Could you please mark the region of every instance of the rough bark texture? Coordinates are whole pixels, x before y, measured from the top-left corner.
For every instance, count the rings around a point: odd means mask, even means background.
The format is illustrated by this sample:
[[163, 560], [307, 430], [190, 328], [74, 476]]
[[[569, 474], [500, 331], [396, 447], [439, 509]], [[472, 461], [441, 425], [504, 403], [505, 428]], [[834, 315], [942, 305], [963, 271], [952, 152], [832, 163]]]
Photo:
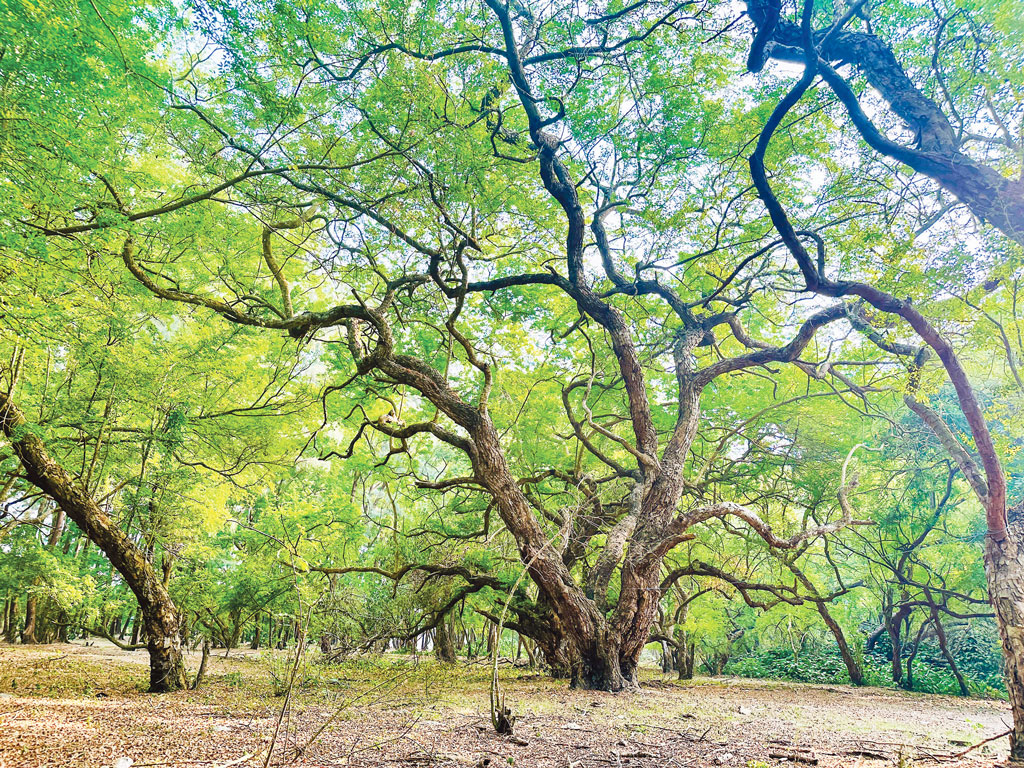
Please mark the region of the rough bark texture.
[[147, 635], [147, 645], [150, 656], [150, 692], [163, 692], [181, 689], [187, 686], [180, 639], [178, 614], [161, 579], [133, 542], [116, 525], [62, 467], [49, 456], [42, 441], [28, 430], [25, 418], [4, 392], [0, 394], [0, 427], [9, 440], [30, 481], [55, 501], [78, 526], [104, 553], [132, 590], [138, 600]]
[[[808, 291], [831, 297], [856, 296], [871, 304], [876, 310], [901, 316], [927, 345], [915, 354], [913, 349], [884, 341], [869, 331], [866, 336], [888, 352], [913, 356], [916, 369], [925, 364], [928, 349], [938, 356], [956, 392], [959, 407], [969, 427], [977, 458], [970, 455], [941, 418], [931, 419], [926, 406], [908, 397], [907, 404], [929, 425], [957, 463], [962, 465], [985, 512], [988, 531], [985, 558], [988, 585], [1003, 645], [1007, 685], [1014, 716], [1014, 728], [1011, 738], [1011, 759], [1024, 762], [1024, 587], [1019, 508], [1008, 510], [1006, 477], [985, 417], [966, 372], [953, 347], [909, 299], [902, 300], [870, 284], [851, 280], [831, 280], [824, 272], [826, 257], [823, 240], [817, 240], [817, 258], [812, 258], [773, 191], [765, 171], [764, 156], [774, 133], [820, 71], [847, 108], [858, 128], [873, 147], [882, 152], [906, 154], [907, 150], [880, 136], [861, 111], [847, 84], [820, 59], [811, 23], [814, 0], [805, 0], [799, 32], [799, 57], [805, 64], [803, 75], [778, 104], [765, 124], [749, 162], [753, 182], [784, 244], [797, 261]], [[1024, 208], [1011, 197], [1007, 201], [1007, 210], [1015, 210], [1016, 223], [1003, 231], [1020, 243]], [[942, 115], [924, 115], [926, 124], [938, 130], [921, 140], [940, 144], [945, 140], [938, 119]], [[901, 108], [894, 94], [882, 93], [895, 109]], [[889, 71], [893, 78], [906, 80], [905, 73]], [[936, 105], [919, 102], [923, 114]], [[927, 153], [914, 151], [916, 160]]]
[[1017, 521], [1010, 525], [1007, 535], [1001, 538], [990, 536], [986, 539], [985, 552], [985, 563], [991, 602], [995, 611], [1004, 653], [1005, 671], [1014, 724], [1014, 729], [1011, 739], [1011, 760], [1024, 763], [1024, 523]]

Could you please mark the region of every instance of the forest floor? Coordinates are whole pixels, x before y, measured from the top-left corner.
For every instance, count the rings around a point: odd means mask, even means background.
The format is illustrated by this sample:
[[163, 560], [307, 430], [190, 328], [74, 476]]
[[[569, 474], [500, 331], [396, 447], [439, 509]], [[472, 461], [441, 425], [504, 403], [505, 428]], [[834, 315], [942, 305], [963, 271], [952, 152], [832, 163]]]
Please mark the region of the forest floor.
[[[0, 768], [85, 766], [125, 768], [263, 766], [270, 743], [275, 745], [269, 765], [302, 768], [316, 766], [392, 766], [422, 768], [531, 766], [552, 768], [771, 767], [994, 766], [1005, 754], [1004, 738], [976, 748], [965, 757], [956, 754], [1006, 730], [1010, 711], [1005, 703], [883, 690], [719, 678], [679, 682], [649, 669], [640, 693], [612, 694], [568, 690], [566, 683], [503, 665], [500, 678], [517, 721], [513, 740], [493, 733], [489, 719], [489, 666], [484, 662], [443, 669], [430, 658], [385, 657], [325, 665], [312, 660], [300, 668], [290, 705], [274, 740], [291, 656], [286, 652], [221, 651], [211, 658], [206, 681], [199, 691], [157, 696], [143, 693], [149, 675], [145, 651], [125, 652], [102, 640], [94, 645], [0, 646]], [[198, 668], [198, 655], [192, 655], [189, 668]]]

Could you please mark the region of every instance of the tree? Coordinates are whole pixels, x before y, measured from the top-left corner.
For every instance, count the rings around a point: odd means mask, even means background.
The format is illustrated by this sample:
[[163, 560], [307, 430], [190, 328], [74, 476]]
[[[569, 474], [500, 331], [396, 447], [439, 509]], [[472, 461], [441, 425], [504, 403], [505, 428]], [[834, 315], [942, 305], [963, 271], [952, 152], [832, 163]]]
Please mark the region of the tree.
[[147, 645], [150, 656], [150, 691], [155, 692], [174, 691], [187, 686], [179, 629], [179, 616], [163, 582], [139, 549], [66, 471], [49, 456], [41, 440], [32, 432], [23, 414], [5, 393], [0, 393], [0, 428], [9, 440], [29, 480], [50, 497], [104, 553], [129, 585], [139, 602], [148, 637]]
[[[1015, 239], [1015, 183], [1001, 169], [1014, 149], [1012, 80], [989, 97], [1001, 134], [978, 133], [999, 157], [975, 156], [951, 139], [880, 38], [849, 30], [858, 11], [809, 6], [800, 32], [772, 5], [750, 7], [757, 31], [749, 61], [759, 70], [766, 55], [809, 63], [799, 87], [782, 98], [770, 71], [762, 83], [736, 79], [737, 54], [749, 47], [720, 7], [642, 1], [620, 9], [397, 3], [371, 14], [363, 2], [271, 5], [210, 0], [187, 22], [163, 6], [101, 19], [80, 7], [82, 36], [69, 36], [37, 19], [16, 31], [9, 93], [31, 129], [12, 138], [5, 178], [25, 178], [3, 203], [4, 249], [46, 273], [91, 267], [126, 280], [133, 297], [172, 326], [198, 319], [212, 345], [255, 365], [278, 365], [272, 395], [246, 399], [245, 412], [271, 411], [305, 456], [328, 462], [327, 482], [364, 487], [358, 535], [385, 536], [370, 566], [322, 545], [297, 516], [277, 524], [251, 505], [244, 525], [276, 543], [223, 557], [238, 593], [210, 581], [193, 609], [230, 645], [242, 634], [262, 591], [251, 583], [281, 576], [260, 554], [271, 549], [297, 571], [349, 579], [380, 603], [406, 589], [429, 592], [395, 636], [441, 627], [456, 605], [469, 605], [486, 618], [511, 590], [509, 627], [535, 640], [550, 666], [581, 686], [616, 690], [636, 685], [636, 665], [672, 583], [665, 580], [666, 557], [716, 526], [777, 551], [757, 573], [731, 572], [725, 550], [671, 569], [794, 605], [810, 602], [842, 648], [852, 678], [857, 662], [827, 599], [845, 588], [839, 570], [822, 566], [818, 540], [853, 523], [852, 482], [838, 479], [854, 439], [837, 433], [816, 469], [827, 480], [811, 491], [786, 485], [796, 463], [810, 460], [803, 426], [778, 423], [788, 404], [807, 404], [813, 421], [835, 421], [834, 401], [874, 417], [908, 351], [890, 340], [863, 302], [901, 317], [935, 349], [950, 373], [980, 456], [981, 469], [957, 459], [990, 510], [990, 529], [999, 532], [1000, 461], [955, 350], [916, 307], [934, 298], [910, 229], [942, 232], [946, 208], [906, 178], [884, 158], [851, 152], [845, 114], [873, 148], [931, 176]], [[899, 113], [914, 118], [920, 148], [881, 142], [832, 65], [856, 61]], [[946, 30], [966, 22], [940, 13], [933, 67], [936, 87], [955, 95], [982, 74], [951, 53]], [[281, 394], [314, 381], [321, 387], [315, 426]], [[937, 269], [952, 281], [974, 252], [955, 242]], [[39, 102], [39, 81], [61, 94], [62, 109], [49, 113]], [[751, 169], [756, 189], [737, 160], [760, 131]], [[832, 261], [865, 281], [830, 280]], [[887, 23], [895, 27], [918, 11], [900, 4]], [[220, 370], [224, 357], [197, 361], [196, 373]], [[221, 475], [242, 484], [240, 465], [220, 464]], [[140, 473], [136, 502], [157, 497]], [[187, 466], [209, 468], [204, 458], [172, 451]], [[806, 215], [806, 227], [789, 224], [785, 205]], [[262, 445], [239, 463], [248, 468], [273, 446]], [[786, 119], [789, 148], [770, 142]], [[919, 41], [900, 32], [901, 56]], [[195, 423], [187, 409], [172, 408], [176, 421]], [[817, 71], [830, 88], [807, 91]], [[1005, 34], [989, 49], [1013, 53]], [[107, 41], [131, 28], [123, 49]], [[801, 585], [780, 594], [780, 575]], [[523, 568], [531, 582], [514, 589]]]
[[[1008, 510], [1006, 478], [986, 420], [966, 372], [952, 345], [909, 299], [901, 299], [864, 281], [830, 279], [825, 272], [828, 256], [823, 239], [813, 237], [817, 253], [813, 259], [773, 191], [765, 171], [764, 158], [767, 147], [782, 120], [803, 95], [819, 72], [850, 109], [844, 84], [831, 76], [829, 64], [823, 60], [812, 29], [814, 0], [804, 2], [800, 25], [800, 45], [804, 74], [777, 105], [761, 133], [756, 148], [749, 162], [754, 183], [777, 231], [796, 260], [808, 290], [830, 297], [856, 296], [880, 311], [899, 316], [921, 338], [925, 346], [917, 349], [889, 341], [864, 322], [856, 319], [854, 324], [883, 349], [913, 358], [912, 376], [918, 376], [930, 350], [937, 355], [954, 388], [978, 456], [975, 460], [937, 413], [915, 397], [913, 377], [904, 402], [931, 429], [964, 474], [985, 511], [988, 532], [984, 552], [989, 591], [1003, 644], [1007, 683], [1015, 724], [1011, 739], [1011, 760], [1024, 761], [1024, 572], [1024, 530], [1018, 517], [1023, 504]], [[824, 35], [830, 38], [852, 14], [838, 20]], [[1008, 192], [1004, 196], [1012, 209], [1012, 198]], [[1019, 224], [1020, 215], [1010, 217]], [[771, 24], [762, 27], [771, 33]], [[854, 109], [855, 123], [860, 119]]]
[[[389, 211], [335, 191], [332, 178], [298, 177], [284, 168], [272, 169], [259, 151], [245, 147], [240, 138], [224, 133], [229, 144], [277, 178], [335, 208], [335, 222], [376, 226], [421, 261], [417, 272], [404, 268], [370, 288], [379, 298], [297, 312], [291, 288], [272, 252], [275, 233], [309, 224], [312, 214], [288, 223], [273, 220], [262, 233], [262, 258], [281, 291], [277, 307], [247, 289], [238, 302], [166, 285], [152, 253], [136, 256], [137, 236], [128, 234], [121, 249], [122, 262], [141, 284], [162, 299], [205, 307], [234, 323], [280, 331], [302, 340], [343, 328], [357, 377], [371, 377], [375, 385], [414, 392], [448, 420], [449, 427], [432, 418], [403, 424], [397, 411], [385, 419], [367, 419], [359, 429], [375, 429], [402, 445], [418, 435], [430, 435], [462, 453], [471, 470], [470, 481], [492, 497], [499, 516], [516, 541], [521, 560], [541, 592], [544, 614], [557, 619], [557, 645], [566, 642], [576, 685], [613, 690], [636, 685], [636, 666], [656, 617], [663, 557], [688, 536], [690, 527], [727, 514], [744, 519], [774, 547], [789, 548], [850, 523], [849, 508], [837, 519], [784, 538], [745, 506], [726, 501], [678, 508], [686, 488], [687, 457], [700, 422], [700, 400], [705, 389], [725, 375], [771, 363], [797, 361], [819, 329], [846, 317], [841, 304], [812, 313], [798, 322], [790, 340], [777, 346], [748, 336], [738, 314], [752, 302], [744, 287], [732, 301], [738, 310], [716, 311], [713, 303], [731, 287], [729, 278], [716, 290], [690, 301], [655, 279], [626, 280], [618, 267], [604, 222], [632, 193], [613, 179], [593, 183], [591, 229], [610, 290], [596, 290], [585, 266], [584, 250], [588, 216], [569, 165], [570, 144], [548, 128], [565, 117], [563, 108], [550, 113], [541, 105], [527, 69], [569, 58], [554, 42], [533, 41], [550, 51], [523, 58], [519, 35], [532, 24], [530, 14], [491, 3], [492, 27], [499, 41], [484, 52], [496, 57], [512, 80], [536, 157], [540, 182], [564, 220], [560, 225], [548, 210], [541, 235], [553, 248], [560, 238], [564, 271], [516, 272], [489, 279], [471, 279], [472, 252], [480, 252], [482, 265], [511, 256], [513, 246], [496, 241], [495, 216], [467, 230], [463, 224], [471, 208], [415, 153], [416, 144], [396, 143], [366, 120], [388, 162], [411, 176], [421, 196], [412, 203], [440, 222], [444, 236], [434, 246], [411, 234], [417, 224], [394, 221]], [[536, 507], [514, 472], [488, 405], [496, 374], [487, 354], [465, 335], [459, 320], [475, 295], [536, 286], [560, 292], [580, 311], [572, 330], [586, 337], [581, 323], [593, 323], [605, 337], [615, 363], [608, 382], [596, 383], [596, 357], [589, 374], [572, 382], [564, 391], [568, 419], [578, 442], [613, 474], [604, 480], [623, 490], [607, 504], [594, 493], [588, 503], [605, 507], [605, 522], [593, 529], [575, 524], [572, 531], [586, 547], [602, 531], [606, 543], [583, 579], [573, 573], [567, 545], [553, 546]], [[436, 357], [401, 349], [411, 330], [401, 314], [420, 306], [427, 291], [449, 303], [450, 311], [433, 322], [446, 330], [446, 354], [477, 376], [448, 377]], [[672, 367], [672, 376], [658, 385], [674, 387], [675, 413], [669, 420], [651, 410], [648, 367], [638, 347], [639, 326], [609, 299], [632, 297], [637, 310], [669, 313], [664, 332], [644, 342], [644, 349]], [[596, 388], [622, 400], [628, 437], [594, 419], [588, 401]], [[698, 354], [716, 344], [715, 330], [730, 329], [737, 350], [725, 358], [700, 364]], [[96, 223], [42, 228], [50, 237], [106, 228]], [[163, 216], [163, 210], [132, 211], [122, 206], [122, 217], [131, 222]], [[582, 471], [555, 470], [549, 476], [571, 486], [581, 484]], [[626, 46], [616, 44], [585, 53], [615, 61]], [[590, 430], [626, 458], [612, 457], [585, 433]], [[640, 166], [634, 190], [660, 169]], [[211, 125], [217, 122], [197, 105], [181, 105]], [[377, 273], [398, 254], [385, 251], [375, 258]], [[293, 163], [304, 173], [336, 164]], [[651, 35], [667, 23], [655, 17], [646, 24]], [[610, 599], [609, 586], [618, 570], [618, 600]], [[381, 57], [394, 47], [382, 44], [366, 54]], [[515, 168], [518, 159], [505, 159], [491, 142], [496, 159]], [[587, 416], [574, 417], [577, 402]], [[450, 477], [440, 487], [461, 481]]]
[[[999, 16], [1004, 12], [999, 4], [989, 4], [989, 27], [981, 32], [968, 9], [932, 4], [936, 20], [929, 70], [935, 81], [936, 96], [928, 96], [907, 74], [890, 45], [873, 31], [866, 3], [856, 3], [826, 27], [812, 30], [811, 39], [817, 53], [816, 72], [837, 96], [860, 135], [871, 148], [931, 178], [966, 205], [977, 218], [991, 225], [1024, 246], [1024, 179], [1006, 174], [1005, 163], [1024, 160], [1024, 143], [1007, 128], [1014, 93], [1020, 80], [1011, 76], [998, 84], [1000, 69], [1017, 66], [997, 55], [1000, 45], [1012, 45], [1012, 37], [1019, 33], [1019, 20]], [[757, 27], [747, 64], [751, 72], [759, 72], [768, 58], [804, 63], [804, 40], [799, 23], [781, 17], [781, 2], [756, 0], [748, 3], [748, 14]], [[851, 83], [852, 76], [843, 76], [836, 70], [845, 65], [855, 68], [903, 122], [912, 142], [893, 141], [866, 113]], [[961, 33], [970, 39], [989, 71], [969, 71], [978, 64], [956, 61], [963, 69], [948, 71], [949, 60], [957, 55], [954, 46], [945, 49], [944, 40]], [[986, 82], [981, 93], [957, 89], [962, 80], [973, 76]], [[843, 28], [858, 15], [868, 20], [867, 31], [854, 31]], [[952, 122], [935, 98], [946, 102], [953, 116]], [[995, 148], [997, 157], [984, 156]], [[953, 89], [945, 81], [952, 75]]]

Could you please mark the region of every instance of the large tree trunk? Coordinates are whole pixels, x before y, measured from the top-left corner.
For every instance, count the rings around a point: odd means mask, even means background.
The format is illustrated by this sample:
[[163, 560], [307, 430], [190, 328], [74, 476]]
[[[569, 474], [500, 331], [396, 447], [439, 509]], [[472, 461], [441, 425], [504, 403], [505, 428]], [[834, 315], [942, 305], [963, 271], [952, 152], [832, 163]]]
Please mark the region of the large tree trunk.
[[638, 660], [620, 657], [620, 640], [612, 634], [594, 639], [589, 645], [581, 650], [577, 661], [572, 670], [571, 685], [576, 688], [607, 691], [619, 691], [636, 688], [639, 684], [636, 677]]
[[1002, 538], [987, 536], [985, 547], [985, 562], [990, 598], [995, 611], [1003, 650], [1007, 688], [1013, 716], [1014, 728], [1011, 738], [1011, 760], [1024, 762], [1024, 521], [1018, 520], [1008, 526], [1007, 535]]
[[573, 664], [567, 642], [564, 636], [557, 635], [553, 634], [538, 636], [530, 634], [534, 640], [543, 657], [543, 663], [551, 677], [558, 679], [570, 679], [572, 675], [572, 668]]
[[183, 688], [187, 685], [179, 632], [179, 617], [165, 586], [150, 564], [131, 540], [65, 470], [49, 456], [42, 441], [28, 430], [25, 418], [5, 394], [0, 393], [0, 427], [9, 440], [30, 481], [48, 495], [104, 553], [132, 590], [139, 603], [146, 631], [150, 660], [150, 692], [165, 692]]
[[[470, 422], [475, 443], [474, 469], [494, 496], [500, 516], [517, 538], [521, 558], [534, 582], [540, 587], [553, 615], [557, 617], [557, 639], [553, 644], [542, 637], [536, 637], [549, 663], [554, 656], [554, 667], [560, 667], [564, 658], [568, 660], [571, 685], [580, 688], [616, 691], [635, 685], [635, 668], [640, 652], [620, 655], [621, 636], [613, 629], [597, 605], [576, 582], [534, 516], [533, 510], [509, 469], [497, 433], [489, 417], [483, 415]], [[645, 643], [655, 619], [660, 590], [655, 598], [646, 593], [654, 605], [646, 624], [639, 629]], [[655, 574], [661, 569], [659, 560]], [[563, 640], [566, 646], [562, 653]]]

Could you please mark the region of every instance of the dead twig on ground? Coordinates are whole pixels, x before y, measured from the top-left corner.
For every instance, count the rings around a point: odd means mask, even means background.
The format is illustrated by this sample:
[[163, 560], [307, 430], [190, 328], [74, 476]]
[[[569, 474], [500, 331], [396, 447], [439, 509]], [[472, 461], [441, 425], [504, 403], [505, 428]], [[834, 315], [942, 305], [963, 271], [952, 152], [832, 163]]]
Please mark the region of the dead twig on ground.
[[1013, 729], [1009, 729], [1001, 733], [986, 739], [971, 746], [961, 752], [957, 753], [952, 757], [956, 758], [961, 758], [976, 749], [987, 744], [1005, 737], [1009, 736], [1013, 733]]

